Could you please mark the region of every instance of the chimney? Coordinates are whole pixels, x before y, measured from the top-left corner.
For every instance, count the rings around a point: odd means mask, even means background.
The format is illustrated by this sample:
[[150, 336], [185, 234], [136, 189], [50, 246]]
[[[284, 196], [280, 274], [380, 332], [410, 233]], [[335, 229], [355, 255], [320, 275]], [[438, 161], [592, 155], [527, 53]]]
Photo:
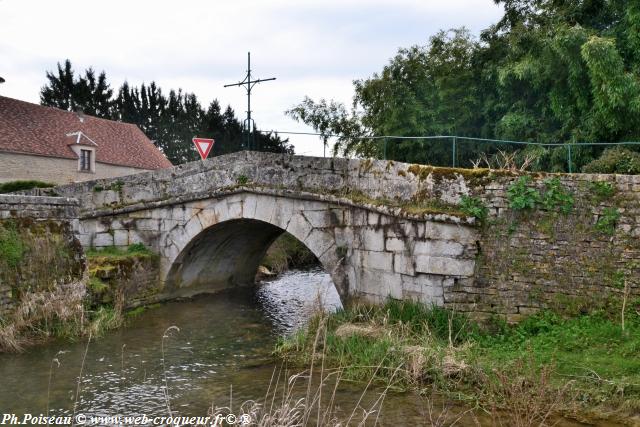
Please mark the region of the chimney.
[[79, 107], [75, 109], [75, 113], [77, 116], [81, 124], [82, 123], [84, 122], [85, 115], [82, 108]]

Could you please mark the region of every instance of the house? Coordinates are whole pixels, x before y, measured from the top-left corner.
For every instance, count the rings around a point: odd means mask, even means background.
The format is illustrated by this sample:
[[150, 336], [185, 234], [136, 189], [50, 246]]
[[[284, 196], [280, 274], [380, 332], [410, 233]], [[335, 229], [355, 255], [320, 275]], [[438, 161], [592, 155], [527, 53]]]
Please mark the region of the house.
[[167, 168], [173, 165], [136, 125], [93, 117], [80, 113], [70, 112], [0, 96], [0, 182], [19, 180], [36, 180], [58, 184], [128, 175], [145, 171]]

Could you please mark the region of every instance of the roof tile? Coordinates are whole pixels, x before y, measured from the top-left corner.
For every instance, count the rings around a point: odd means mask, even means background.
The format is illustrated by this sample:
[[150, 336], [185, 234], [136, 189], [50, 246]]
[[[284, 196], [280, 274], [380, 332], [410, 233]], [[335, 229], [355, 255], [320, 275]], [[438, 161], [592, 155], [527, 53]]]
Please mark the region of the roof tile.
[[66, 135], [76, 132], [80, 132], [96, 143], [96, 161], [100, 162], [149, 170], [167, 168], [173, 165], [136, 125], [98, 118], [84, 114], [80, 115], [75, 113], [0, 96], [0, 151], [76, 159], [77, 155], [68, 147], [74, 140]]

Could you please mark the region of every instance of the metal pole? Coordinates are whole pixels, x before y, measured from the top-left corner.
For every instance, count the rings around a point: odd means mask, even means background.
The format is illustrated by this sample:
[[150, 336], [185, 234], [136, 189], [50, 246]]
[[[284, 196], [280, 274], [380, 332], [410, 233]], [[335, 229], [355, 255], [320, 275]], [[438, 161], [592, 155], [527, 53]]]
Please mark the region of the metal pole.
[[252, 126], [254, 122], [251, 116], [251, 91], [255, 84], [267, 81], [277, 80], [274, 78], [251, 80], [250, 56], [250, 52], [248, 52], [247, 59], [248, 59], [247, 74], [245, 78], [240, 82], [233, 84], [224, 85], [224, 87], [237, 86], [244, 86], [247, 92], [247, 118], [245, 121], [244, 131], [246, 135], [246, 148], [249, 149], [255, 148], [253, 143], [256, 139], [251, 136], [255, 133], [250, 131], [256, 126]]
[[572, 173], [572, 155], [571, 148], [572, 144], [570, 142], [568, 145], [568, 169], [569, 173]]
[[452, 148], [452, 167], [456, 168], [456, 138], [454, 135], [453, 139]]
[[387, 158], [387, 138], [384, 138], [383, 141], [383, 159], [386, 160]]
[[247, 81], [247, 89], [248, 93], [247, 100], [248, 104], [247, 111], [247, 124], [246, 128], [247, 136], [247, 144], [248, 150], [251, 150], [250, 128], [251, 126], [251, 106], [250, 102], [251, 96], [251, 79], [250, 56], [250, 52], [248, 52]]

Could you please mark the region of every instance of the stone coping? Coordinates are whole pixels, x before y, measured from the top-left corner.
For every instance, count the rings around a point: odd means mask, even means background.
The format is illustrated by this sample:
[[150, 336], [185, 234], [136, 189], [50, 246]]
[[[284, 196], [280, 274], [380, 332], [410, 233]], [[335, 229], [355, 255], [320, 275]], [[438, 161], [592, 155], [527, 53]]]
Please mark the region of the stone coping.
[[17, 195], [5, 194], [0, 194], [0, 204], [9, 205], [54, 205], [75, 206], [79, 206], [79, 202], [76, 198], [64, 197], [40, 196]]
[[476, 224], [476, 218], [468, 216], [458, 216], [445, 213], [429, 213], [422, 215], [408, 213], [399, 207], [391, 207], [362, 203], [357, 203], [348, 198], [302, 191], [298, 191], [260, 187], [237, 186], [237, 187], [191, 194], [184, 196], [174, 197], [164, 200], [140, 202], [125, 206], [108, 209], [87, 210], [82, 212], [80, 218], [85, 219], [124, 214], [142, 210], [153, 209], [166, 206], [172, 206], [194, 201], [210, 199], [217, 199], [244, 193], [282, 197], [303, 200], [328, 202], [340, 206], [351, 206], [390, 216], [422, 221], [430, 221], [471, 225]]

